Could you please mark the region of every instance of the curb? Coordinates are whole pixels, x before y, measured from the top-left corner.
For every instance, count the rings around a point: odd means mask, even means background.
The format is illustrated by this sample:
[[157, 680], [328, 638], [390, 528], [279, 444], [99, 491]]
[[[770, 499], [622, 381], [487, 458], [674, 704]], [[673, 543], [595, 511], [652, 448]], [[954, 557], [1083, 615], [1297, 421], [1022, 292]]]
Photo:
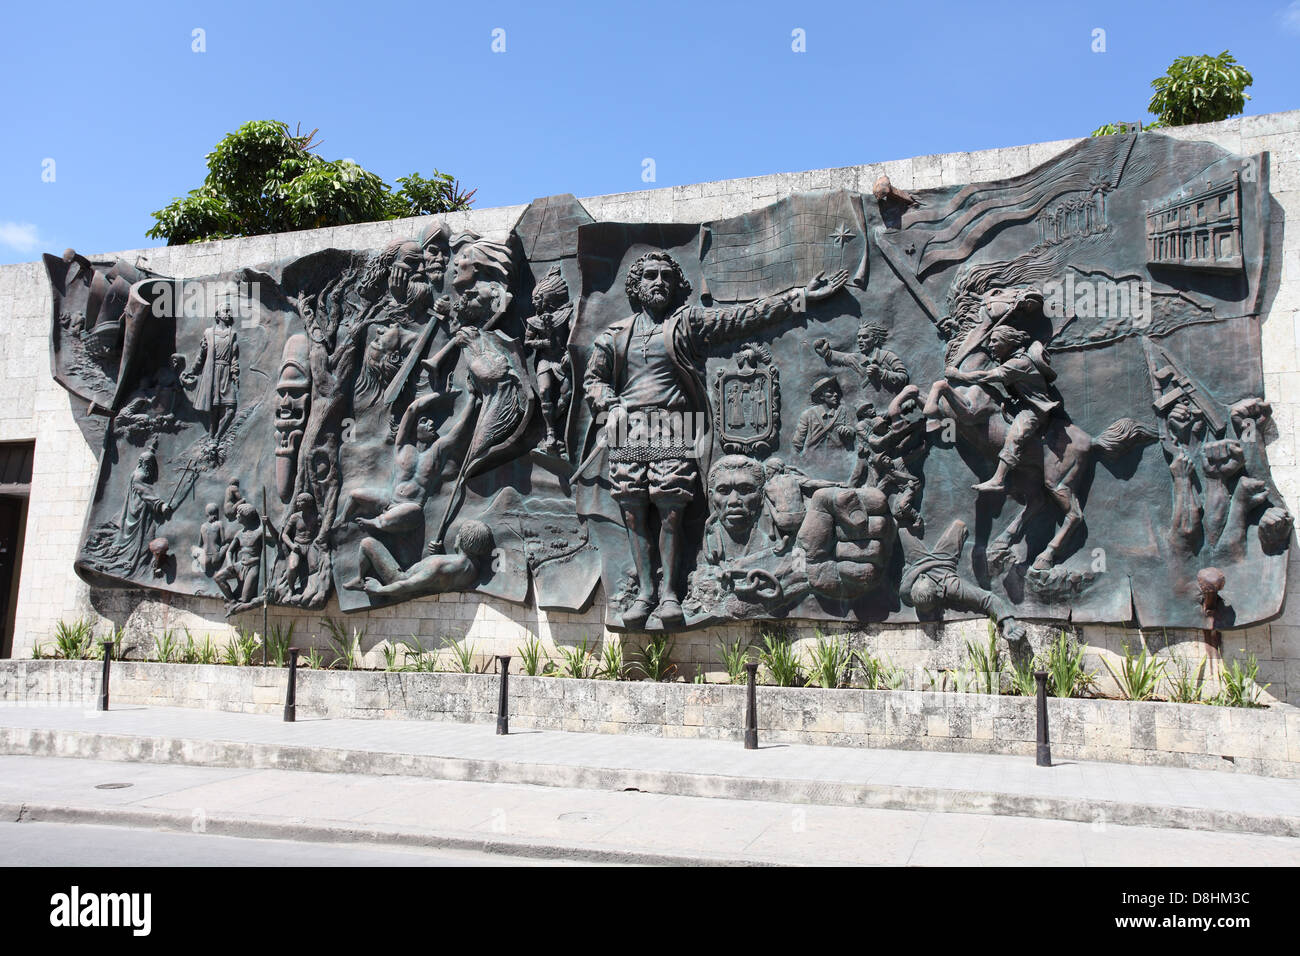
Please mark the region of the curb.
[[645, 866], [674, 866], [765, 867], [802, 865], [772, 860], [732, 858], [702, 854], [693, 856], [637, 850], [625, 850], [583, 844], [450, 834], [426, 829], [316, 823], [295, 819], [206, 813], [201, 829], [195, 830], [191, 814], [179, 811], [0, 802], [0, 817], [16, 822], [112, 826], [248, 839], [274, 839], [300, 842], [467, 851], [531, 860], [557, 860]]
[[1291, 837], [1300, 837], [1300, 815], [1244, 813], [1239, 811], [978, 790], [957, 790], [790, 778], [743, 777], [670, 771], [533, 763], [194, 738], [171, 738], [29, 728], [0, 727], [1, 754], [231, 768], [410, 776], [453, 781], [516, 784], [591, 790], [631, 790], [670, 795], [876, 809], [1014, 816], [1080, 822]]

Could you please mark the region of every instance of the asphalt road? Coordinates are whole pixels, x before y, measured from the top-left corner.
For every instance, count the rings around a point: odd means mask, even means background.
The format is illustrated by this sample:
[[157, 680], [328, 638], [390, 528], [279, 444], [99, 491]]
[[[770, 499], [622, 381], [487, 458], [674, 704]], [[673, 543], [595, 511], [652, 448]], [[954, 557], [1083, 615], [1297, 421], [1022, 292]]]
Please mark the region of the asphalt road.
[[75, 824], [0, 822], [0, 857], [7, 866], [113, 867], [134, 866], [188, 866], [421, 867], [536, 866], [539, 862], [494, 854], [465, 851], [400, 849], [154, 831], [138, 828]]

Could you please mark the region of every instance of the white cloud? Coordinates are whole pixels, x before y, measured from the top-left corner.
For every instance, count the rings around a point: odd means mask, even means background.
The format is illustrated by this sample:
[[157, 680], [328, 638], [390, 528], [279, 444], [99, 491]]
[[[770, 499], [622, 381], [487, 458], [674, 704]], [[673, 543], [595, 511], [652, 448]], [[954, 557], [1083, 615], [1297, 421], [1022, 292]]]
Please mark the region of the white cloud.
[[1300, 0], [1293, 0], [1285, 9], [1281, 11], [1280, 16], [1283, 28], [1292, 33], [1300, 34]]
[[39, 236], [37, 227], [29, 223], [20, 223], [8, 221], [0, 221], [0, 246], [5, 246], [20, 252], [29, 252], [37, 250], [45, 244]]

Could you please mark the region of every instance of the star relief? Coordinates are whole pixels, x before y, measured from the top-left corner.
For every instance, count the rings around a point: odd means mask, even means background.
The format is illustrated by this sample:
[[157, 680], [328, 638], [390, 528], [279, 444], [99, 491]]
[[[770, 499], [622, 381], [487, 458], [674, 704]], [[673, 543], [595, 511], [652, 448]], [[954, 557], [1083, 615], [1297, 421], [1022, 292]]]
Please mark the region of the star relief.
[[841, 249], [856, 238], [854, 233], [849, 230], [846, 224], [841, 223], [835, 231], [831, 234], [829, 238], [838, 245]]

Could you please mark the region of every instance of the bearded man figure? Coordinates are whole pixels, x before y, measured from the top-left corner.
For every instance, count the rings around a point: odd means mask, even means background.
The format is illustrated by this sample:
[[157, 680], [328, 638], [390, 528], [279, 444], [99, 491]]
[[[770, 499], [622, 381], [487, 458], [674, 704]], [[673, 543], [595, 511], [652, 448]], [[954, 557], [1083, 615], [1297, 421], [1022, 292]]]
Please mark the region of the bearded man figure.
[[413, 368], [426, 355], [440, 325], [451, 313], [442, 291], [450, 256], [450, 236], [444, 224], [438, 223], [424, 231], [418, 240], [393, 241], [372, 263], [362, 281], [362, 293], [376, 303], [374, 325], [367, 340], [355, 394], [357, 407], [369, 407], [382, 397], [390, 409], [390, 436], [394, 433], [405, 409], [416, 396], [417, 377], [401, 374]]
[[394, 241], [371, 263], [362, 279], [362, 292], [368, 299], [379, 302], [381, 321], [398, 323], [411, 330], [421, 329], [437, 296], [441, 294], [450, 256], [449, 234], [444, 224], [438, 223], [425, 231], [419, 239]]
[[[829, 279], [821, 272], [806, 286], [730, 308], [705, 309], [687, 304], [692, 289], [678, 263], [664, 251], [642, 254], [629, 269], [624, 289], [634, 314], [608, 327], [594, 342], [584, 377], [584, 391], [595, 421], [605, 426], [588, 440], [591, 449], [578, 469], [578, 479], [604, 477], [628, 533], [636, 579], [635, 597], [621, 616], [624, 626], [641, 627], [653, 614], [664, 628], [678, 627], [685, 621], [679, 599], [678, 576], [683, 547], [682, 522], [685, 509], [699, 494], [701, 460], [707, 472], [709, 453], [709, 406], [704, 379], [706, 347], [758, 332], [803, 310], [806, 302], [823, 300], [843, 288], [849, 274], [842, 270]], [[659, 601], [656, 607], [656, 588], [651, 539], [651, 510], [658, 515]]]

